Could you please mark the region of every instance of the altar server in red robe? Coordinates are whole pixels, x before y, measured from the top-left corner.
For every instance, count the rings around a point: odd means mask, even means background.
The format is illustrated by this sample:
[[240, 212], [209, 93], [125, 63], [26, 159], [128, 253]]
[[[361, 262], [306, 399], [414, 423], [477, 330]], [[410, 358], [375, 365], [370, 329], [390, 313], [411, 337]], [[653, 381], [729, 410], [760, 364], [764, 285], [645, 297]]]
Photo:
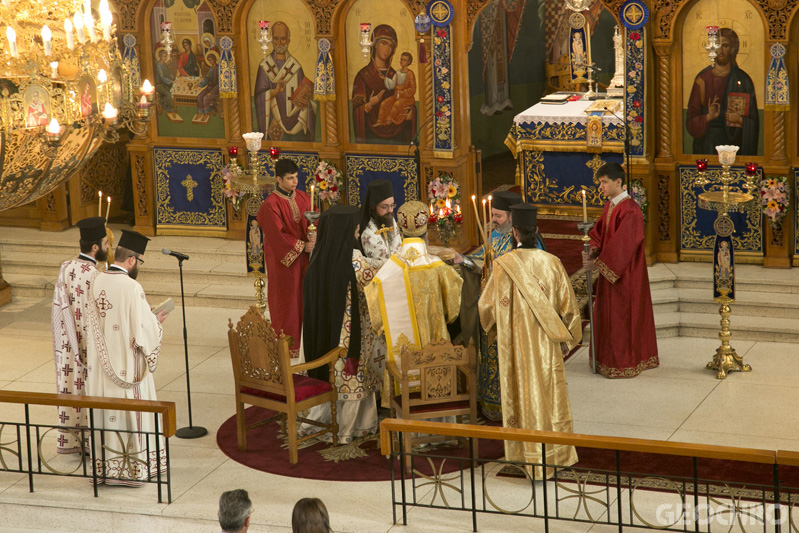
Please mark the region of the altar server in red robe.
[[296, 189], [298, 181], [298, 167], [294, 161], [283, 158], [275, 163], [276, 188], [263, 202], [256, 217], [264, 235], [264, 257], [267, 274], [267, 296], [271, 322], [278, 334], [282, 331], [293, 339], [290, 351], [292, 359], [299, 357], [300, 337], [302, 329], [303, 281], [315, 239], [308, 236], [308, 222], [303, 213], [311, 209], [309, 194]]
[[623, 188], [625, 172], [618, 163], [609, 163], [602, 166], [597, 173], [601, 193], [609, 199], [604, 208], [602, 215], [590, 233], [591, 254], [583, 256], [584, 268], [598, 271], [594, 318], [597, 371], [607, 378], [624, 378], [635, 377], [642, 371], [659, 366], [655, 328], [646, 261], [644, 255], [644, 223], [640, 207]]

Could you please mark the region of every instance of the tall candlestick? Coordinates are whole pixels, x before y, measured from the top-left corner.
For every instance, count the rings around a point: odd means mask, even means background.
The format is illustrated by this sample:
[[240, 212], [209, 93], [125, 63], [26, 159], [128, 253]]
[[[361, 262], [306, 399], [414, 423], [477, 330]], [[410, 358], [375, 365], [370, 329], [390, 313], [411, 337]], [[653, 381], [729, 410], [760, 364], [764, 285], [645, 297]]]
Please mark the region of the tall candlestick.
[[103, 194], [102, 191], [98, 191], [99, 200], [98, 201], [98, 216], [102, 216], [102, 198]]
[[75, 29], [77, 33], [78, 40], [81, 44], [85, 43], [85, 39], [84, 26], [82, 15], [78, 12], [76, 12], [73, 17], [73, 22]]
[[486, 199], [482, 199], [482, 214], [483, 218], [484, 238], [484, 243], [488, 244], [489, 240], [487, 239], [489, 238], [487, 221], [485, 219], [485, 211], [487, 206], [487, 202]]
[[315, 205], [314, 200], [315, 188], [313, 184], [311, 186], [311, 196], [310, 194], [311, 210], [314, 211], [315, 211]]
[[[472, 195], [471, 197], [476, 218], [476, 222], [478, 227], [480, 237], [484, 235], [482, 226], [477, 206], [476, 200], [476, 196]], [[431, 209], [432, 211], [432, 207], [431, 205]]]
[[108, 222], [110, 213], [111, 200], [111, 196], [108, 196], [107, 198], [107, 202], [106, 219], [106, 223]]
[[586, 192], [584, 188], [581, 192], [582, 192], [582, 204], [583, 222], [587, 222], [587, 213], [586, 196]]
[[493, 218], [492, 199], [493, 199], [492, 195], [488, 195], [488, 204], [487, 221], [488, 227], [487, 232], [489, 237], [493, 230]]
[[6, 35], [9, 43], [10, 51], [11, 56], [15, 58], [18, 57], [17, 45], [16, 40], [16, 34], [14, 30], [11, 26], [7, 26]]

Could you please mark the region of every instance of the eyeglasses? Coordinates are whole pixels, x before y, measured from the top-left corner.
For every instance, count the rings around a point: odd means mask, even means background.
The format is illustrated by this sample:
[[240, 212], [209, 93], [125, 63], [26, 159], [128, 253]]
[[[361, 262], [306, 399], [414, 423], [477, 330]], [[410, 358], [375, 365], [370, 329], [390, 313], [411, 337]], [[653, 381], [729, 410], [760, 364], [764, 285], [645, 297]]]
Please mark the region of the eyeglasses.
[[379, 204], [375, 207], [377, 207], [384, 210], [392, 210], [396, 208], [397, 204], [393, 203], [391, 204]]
[[144, 264], [145, 262], [141, 257], [135, 256], [138, 261], [140, 264]]

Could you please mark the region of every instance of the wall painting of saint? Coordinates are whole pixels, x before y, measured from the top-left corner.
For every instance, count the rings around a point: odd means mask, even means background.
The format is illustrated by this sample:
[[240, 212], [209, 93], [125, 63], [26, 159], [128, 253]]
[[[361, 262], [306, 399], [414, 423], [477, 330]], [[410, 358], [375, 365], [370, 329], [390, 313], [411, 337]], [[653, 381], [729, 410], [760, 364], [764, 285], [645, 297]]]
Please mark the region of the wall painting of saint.
[[[152, 40], [150, 44], [153, 54], [158, 135], [172, 137], [225, 138], [221, 101], [219, 97], [219, 75], [218, 68], [220, 52], [217, 44], [216, 23], [209, 3], [202, 0], [157, 0], [153, 7], [150, 20]], [[160, 26], [161, 22], [172, 22], [172, 43], [169, 52], [160, 41], [161, 35]]]
[[[350, 105], [351, 115], [350, 136], [352, 142], [370, 144], [392, 144], [407, 145], [413, 139], [419, 124], [418, 96], [419, 92], [415, 34], [413, 18], [403, 3], [398, 0], [358, 0], [349, 11], [346, 18], [347, 52], [347, 77], [350, 94]], [[361, 21], [372, 23], [371, 38], [372, 45], [366, 58], [358, 42]]]
[[[683, 82], [682, 86], [684, 126], [683, 137], [683, 151], [687, 154], [716, 155], [716, 145], [739, 145], [738, 155], [763, 155], [763, 114], [765, 66], [764, 59], [764, 31], [762, 21], [753, 6], [747, 0], [728, 0], [720, 11], [718, 0], [703, 0], [693, 5], [686, 15], [682, 38], [683, 59], [682, 64]], [[713, 66], [704, 45], [708, 42], [707, 26], [719, 26], [718, 39], [720, 46]]]
[[[313, 97], [315, 64], [317, 52], [313, 17], [305, 5], [298, 0], [280, 0], [274, 1], [256, 0], [247, 16], [248, 64], [250, 83], [252, 89], [253, 131], [264, 132], [264, 143], [275, 142], [312, 142], [321, 140], [321, 125], [319, 119], [319, 104]], [[265, 55], [259, 42], [260, 33], [259, 20], [270, 20], [269, 31], [272, 41]]]

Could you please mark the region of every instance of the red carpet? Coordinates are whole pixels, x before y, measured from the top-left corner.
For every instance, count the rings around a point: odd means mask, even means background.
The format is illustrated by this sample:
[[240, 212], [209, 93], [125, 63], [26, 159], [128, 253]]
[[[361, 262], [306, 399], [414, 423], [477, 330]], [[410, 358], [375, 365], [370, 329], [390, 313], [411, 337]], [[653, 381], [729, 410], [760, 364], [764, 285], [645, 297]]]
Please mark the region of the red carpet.
[[[319, 443], [299, 451], [299, 462], [295, 466], [289, 463], [287, 449], [280, 448], [284, 440], [278, 436], [278, 426], [275, 422], [248, 430], [247, 437], [248, 451], [240, 451], [237, 446], [235, 415], [223, 423], [217, 434], [217, 445], [230, 458], [244, 465], [257, 470], [283, 476], [308, 479], [347, 481], [383, 481], [392, 479], [388, 460], [380, 454], [378, 440], [370, 440], [359, 447], [367, 453], [364, 457], [336, 462], [326, 460], [317, 452], [331, 447], [327, 444]], [[496, 459], [504, 456], [504, 444], [500, 441], [489, 441], [480, 439], [478, 446], [479, 456], [485, 459]], [[468, 457], [468, 448], [454, 445], [443, 447], [429, 453], [458, 457]], [[268, 417], [270, 413], [262, 408], [250, 407], [246, 411], [246, 421], [250, 424]], [[427, 460], [414, 459], [414, 468], [426, 475], [434, 475]], [[442, 473], [459, 471], [459, 462], [448, 460]], [[399, 478], [400, 474], [398, 462], [394, 461], [395, 476]]]

